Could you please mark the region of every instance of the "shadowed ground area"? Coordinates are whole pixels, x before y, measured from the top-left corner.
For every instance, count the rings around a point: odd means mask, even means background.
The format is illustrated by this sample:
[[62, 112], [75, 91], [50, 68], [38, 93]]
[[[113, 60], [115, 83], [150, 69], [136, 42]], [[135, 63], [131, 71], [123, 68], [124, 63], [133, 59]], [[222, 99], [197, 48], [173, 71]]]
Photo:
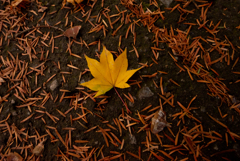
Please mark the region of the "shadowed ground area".
[[[144, 160], [238, 160], [240, 156], [240, 130], [239, 126], [240, 102], [239, 90], [240, 74], [239, 54], [240, 4], [237, 0], [231, 0], [227, 2], [223, 0], [210, 1], [198, 0], [174, 0], [167, 8], [158, 0], [87, 0], [73, 4], [62, 0], [0, 0], [0, 127], [0, 160]], [[104, 45], [110, 51], [115, 59], [127, 48], [128, 70], [140, 68], [127, 82], [131, 87], [122, 89], [118, 88], [112, 89], [103, 95], [94, 98], [96, 91], [92, 91], [80, 84], [93, 79], [84, 55], [98, 61]], [[152, 130], [154, 125], [159, 125], [159, 131]]]

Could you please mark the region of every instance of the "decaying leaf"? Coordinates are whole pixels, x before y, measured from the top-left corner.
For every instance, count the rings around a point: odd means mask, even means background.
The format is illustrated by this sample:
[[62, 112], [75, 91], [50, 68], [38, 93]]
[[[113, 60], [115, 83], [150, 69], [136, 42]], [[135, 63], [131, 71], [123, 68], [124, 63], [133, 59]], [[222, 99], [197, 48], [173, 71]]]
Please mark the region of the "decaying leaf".
[[75, 26], [73, 27], [68, 29], [62, 34], [65, 36], [69, 38], [72, 37], [73, 37], [75, 40], [78, 33], [81, 28], [81, 26]]
[[14, 152], [15, 153], [9, 153], [7, 156], [7, 161], [23, 161], [23, 159], [18, 153]]
[[33, 150], [33, 154], [37, 156], [38, 156], [43, 152], [44, 148], [44, 144], [43, 144], [45, 141], [45, 139], [39, 143]]
[[103, 94], [110, 90], [111, 88], [115, 87], [122, 88], [126, 88], [130, 87], [126, 82], [134, 73], [140, 69], [140, 68], [132, 70], [127, 70], [128, 66], [128, 61], [127, 59], [126, 48], [123, 53], [119, 55], [115, 61], [114, 62], [113, 56], [110, 51], [107, 50], [105, 46], [104, 46], [102, 52], [100, 56], [100, 62], [94, 59], [90, 58], [85, 55], [90, 71], [94, 78], [91, 80], [87, 82], [80, 84], [87, 87], [91, 89], [91, 90], [98, 91], [95, 97]]
[[5, 82], [5, 81], [1, 76], [0, 79], [0, 85], [3, 85], [1, 84]]
[[166, 115], [164, 111], [160, 109], [160, 110], [155, 113], [153, 119], [152, 117], [151, 128], [152, 133], [156, 134], [164, 129], [165, 126], [171, 127], [167, 121], [166, 120]]
[[14, 7], [18, 6], [23, 0], [14, 0], [11, 5]]
[[23, 2], [24, 3], [30, 3], [30, 1], [28, 0], [14, 0], [11, 4], [11, 6], [15, 7], [19, 5], [19, 4]]

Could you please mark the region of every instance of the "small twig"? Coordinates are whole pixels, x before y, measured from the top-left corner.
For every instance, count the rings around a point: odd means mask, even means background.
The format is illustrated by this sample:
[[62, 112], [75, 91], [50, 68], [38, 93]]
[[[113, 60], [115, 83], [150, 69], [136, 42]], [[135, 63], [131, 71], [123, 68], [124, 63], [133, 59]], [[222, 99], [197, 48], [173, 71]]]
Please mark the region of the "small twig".
[[53, 26], [36, 26], [36, 28], [40, 28], [47, 27], [53, 28], [57, 30], [59, 30], [63, 32], [65, 31], [60, 28]]
[[[54, 29], [59, 30], [63, 32], [65, 31], [60, 28], [53, 26], [35, 26], [37, 27], [30, 28], [15, 34], [14, 38], [15, 38], [24, 33], [34, 29], [37, 28], [49, 27]], [[13, 38], [13, 37], [12, 36], [12, 38]]]
[[[34, 28], [30, 28], [28, 29], [27, 29], [18, 33], [15, 34], [14, 38], [15, 38], [24, 33], [30, 31], [28, 30], [32, 30]], [[13, 38], [12, 36], [11, 40]]]
[[128, 113], [132, 113], [129, 109], [126, 104], [123, 100], [119, 93], [118, 92], [114, 86], [114, 88], [117, 94], [123, 103], [126, 108], [127, 112]]

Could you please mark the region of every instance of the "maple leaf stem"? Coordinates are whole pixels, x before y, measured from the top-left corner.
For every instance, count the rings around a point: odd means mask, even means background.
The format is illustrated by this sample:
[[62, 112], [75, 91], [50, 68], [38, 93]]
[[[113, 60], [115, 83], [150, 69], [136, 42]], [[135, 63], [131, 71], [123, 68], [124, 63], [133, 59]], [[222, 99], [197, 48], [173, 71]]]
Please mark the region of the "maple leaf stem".
[[123, 100], [122, 98], [115, 87], [114, 88], [118, 96], [121, 100], [126, 108], [127, 112], [127, 113], [131, 113], [131, 112], [124, 101]]

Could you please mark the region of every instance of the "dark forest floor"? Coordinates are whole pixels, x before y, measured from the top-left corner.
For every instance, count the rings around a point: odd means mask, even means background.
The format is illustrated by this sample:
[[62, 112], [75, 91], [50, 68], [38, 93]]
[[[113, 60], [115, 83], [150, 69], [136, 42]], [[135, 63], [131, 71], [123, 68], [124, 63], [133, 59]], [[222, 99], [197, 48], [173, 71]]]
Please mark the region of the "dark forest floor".
[[[239, 117], [240, 83], [239, 42], [240, 4], [237, 0], [195, 1], [176, 0], [168, 8], [164, 6], [157, 0], [89, 0], [75, 6], [69, 3], [63, 6], [61, 0], [33, 0], [29, 3], [23, 2], [15, 6], [7, 1], [0, 0], [0, 7], [0, 110], [0, 160], [7, 160], [7, 156], [14, 156], [18, 154], [25, 160], [138, 160], [238, 160], [240, 156], [240, 121]], [[144, 67], [133, 75], [128, 82], [131, 87], [117, 90], [132, 113], [127, 113], [123, 104], [114, 89], [99, 97], [93, 98], [96, 93], [79, 84], [92, 79], [84, 54], [99, 61], [98, 57], [102, 50], [103, 45], [112, 52], [115, 58], [127, 47], [128, 69], [134, 69]], [[153, 134], [150, 129], [152, 116], [161, 108], [166, 112], [166, 120], [172, 127], [166, 127], [157, 134]], [[63, 32], [74, 26], [81, 26], [76, 38], [68, 37]], [[44, 150], [37, 156], [33, 149], [43, 140]]]

